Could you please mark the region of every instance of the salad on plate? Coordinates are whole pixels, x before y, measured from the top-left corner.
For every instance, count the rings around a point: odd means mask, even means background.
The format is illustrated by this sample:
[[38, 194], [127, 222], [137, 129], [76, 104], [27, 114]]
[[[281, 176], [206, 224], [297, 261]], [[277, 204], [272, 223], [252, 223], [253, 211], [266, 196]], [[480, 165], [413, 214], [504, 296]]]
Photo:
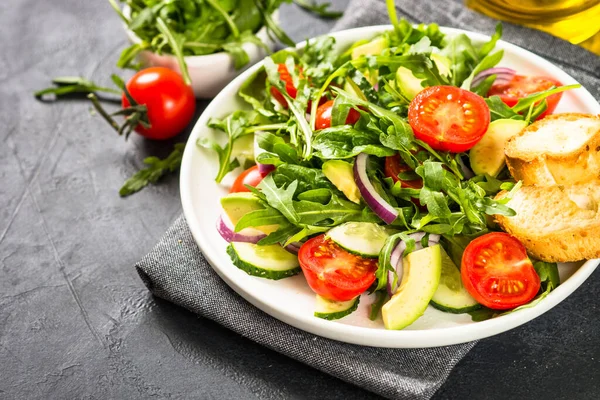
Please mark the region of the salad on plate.
[[448, 313], [470, 313], [474, 320], [482, 320], [536, 304], [559, 284], [557, 264], [530, 257], [525, 243], [498, 226], [496, 217], [513, 217], [516, 213], [509, 203], [523, 183], [514, 179], [505, 163], [504, 144], [555, 110], [563, 91], [573, 89], [549, 77], [520, 75], [518, 71], [501, 67], [503, 52], [494, 48], [503, 31], [499, 25], [488, 43], [474, 44], [466, 34], [444, 35], [435, 24], [414, 26], [404, 20], [397, 20], [392, 6], [390, 10], [394, 29], [338, 52], [332, 36], [309, 41], [303, 49], [284, 49], [265, 59], [264, 65], [243, 84], [238, 94], [249, 106], [208, 124], [222, 133], [222, 143], [201, 137], [198, 146], [217, 152], [219, 161], [217, 182], [236, 169], [244, 170], [235, 180], [228, 195], [221, 199], [223, 211], [217, 222], [217, 230], [228, 243], [227, 251], [234, 265], [252, 276], [276, 280], [302, 273], [316, 296], [314, 316], [331, 320], [342, 318], [356, 310], [362, 294], [370, 294], [372, 320], [381, 317], [387, 329], [403, 329], [421, 316], [429, 305]]

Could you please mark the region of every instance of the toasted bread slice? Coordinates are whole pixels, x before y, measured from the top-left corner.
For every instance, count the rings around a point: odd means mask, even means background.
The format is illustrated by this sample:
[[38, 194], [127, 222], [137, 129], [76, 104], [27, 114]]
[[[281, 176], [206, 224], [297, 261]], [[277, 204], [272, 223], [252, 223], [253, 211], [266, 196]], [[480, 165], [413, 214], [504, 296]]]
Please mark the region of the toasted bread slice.
[[583, 183], [600, 179], [600, 117], [588, 114], [568, 113], [551, 115], [530, 125], [519, 134], [508, 141], [505, 150], [506, 162], [512, 176], [517, 180], [522, 180], [524, 185], [532, 185], [547, 186], [556, 184], [563, 185]]
[[[516, 211], [517, 215], [513, 217], [496, 215], [496, 221], [505, 231], [514, 236], [522, 242], [532, 256], [541, 260], [551, 262], [564, 262], [577, 261], [585, 259], [600, 258], [600, 185], [597, 181], [585, 184], [566, 186], [558, 185], [545, 187], [531, 186], [524, 186], [517, 191], [507, 205]], [[495, 198], [501, 198], [507, 194], [501, 191]]]

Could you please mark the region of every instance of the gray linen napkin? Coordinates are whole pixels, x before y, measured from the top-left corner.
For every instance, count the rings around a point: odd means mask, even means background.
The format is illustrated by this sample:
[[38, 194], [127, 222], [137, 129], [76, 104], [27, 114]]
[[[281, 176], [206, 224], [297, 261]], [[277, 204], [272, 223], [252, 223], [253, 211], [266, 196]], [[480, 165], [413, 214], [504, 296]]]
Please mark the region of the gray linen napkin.
[[[397, 399], [429, 399], [442, 384], [458, 361], [473, 347], [475, 343], [428, 349], [385, 349], [356, 346], [314, 336], [292, 327], [273, 318], [249, 304], [229, 288], [212, 269], [195, 243], [182, 215], [171, 227], [153, 250], [136, 265], [141, 278], [153, 294], [195, 312], [263, 345], [341, 379], [386, 397]], [[568, 43], [545, 34], [505, 23], [505, 39], [537, 53], [554, 62], [581, 82], [597, 98], [600, 94], [600, 58]], [[430, 22], [488, 33], [492, 33], [496, 22], [466, 9], [460, 0], [441, 2], [432, 0], [418, 1], [396, 1], [399, 13], [414, 22]], [[388, 22], [387, 13], [383, 0], [351, 0], [344, 17], [335, 25], [335, 30], [386, 23]]]

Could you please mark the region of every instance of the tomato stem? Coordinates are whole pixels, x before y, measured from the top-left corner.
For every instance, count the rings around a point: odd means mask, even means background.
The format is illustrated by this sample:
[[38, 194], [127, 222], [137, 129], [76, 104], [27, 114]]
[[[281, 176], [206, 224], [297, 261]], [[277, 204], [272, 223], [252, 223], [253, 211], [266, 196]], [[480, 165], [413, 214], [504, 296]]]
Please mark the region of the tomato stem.
[[120, 127], [116, 121], [107, 113], [101, 105], [99, 101], [97, 96], [93, 93], [91, 93], [87, 95], [88, 99], [90, 99], [95, 109], [111, 126], [114, 129], [118, 132], [120, 128]]

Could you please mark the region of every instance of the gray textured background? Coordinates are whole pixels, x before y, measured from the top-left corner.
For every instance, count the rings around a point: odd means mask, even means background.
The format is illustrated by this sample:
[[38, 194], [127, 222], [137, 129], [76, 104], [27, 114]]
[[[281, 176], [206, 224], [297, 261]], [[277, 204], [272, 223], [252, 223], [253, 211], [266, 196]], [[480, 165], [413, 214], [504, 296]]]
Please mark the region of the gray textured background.
[[[134, 136], [126, 143], [96, 116], [90, 115], [87, 101], [72, 100], [49, 104], [38, 103], [30, 93], [47, 85], [52, 76], [80, 74], [106, 84], [125, 40], [119, 21], [105, 0], [18, 0], [0, 3], [0, 185], [0, 390], [0, 399], [127, 398], [311, 398], [358, 399], [372, 395], [259, 346], [207, 320], [149, 296], [132, 266], [153, 246], [180, 211], [176, 176], [124, 200], [116, 194], [124, 179], [136, 171], [145, 155], [169, 152], [162, 144], [148, 143]], [[597, 271], [577, 292], [550, 312], [525, 326], [482, 342], [460, 363], [437, 395], [437, 399], [562, 398], [592, 399], [600, 396], [600, 322], [598, 315], [600, 280]], [[281, 17], [284, 26], [296, 40], [327, 31], [330, 25], [308, 16], [293, 6], [284, 6]], [[339, 8], [347, 1], [337, 0]]]

